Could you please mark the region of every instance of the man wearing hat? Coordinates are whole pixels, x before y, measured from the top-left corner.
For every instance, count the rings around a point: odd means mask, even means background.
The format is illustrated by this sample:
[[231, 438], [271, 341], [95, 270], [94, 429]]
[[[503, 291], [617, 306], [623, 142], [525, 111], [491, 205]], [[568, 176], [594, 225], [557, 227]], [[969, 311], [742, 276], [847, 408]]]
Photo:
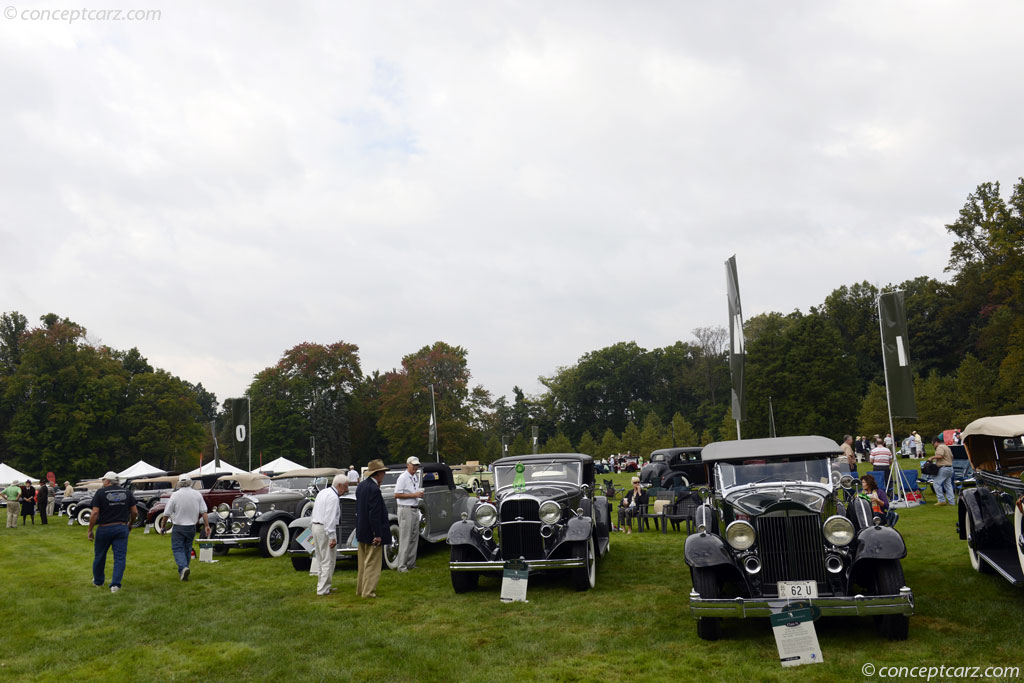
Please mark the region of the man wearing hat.
[[19, 498], [21, 491], [19, 485], [19, 481], [15, 480], [0, 493], [7, 502], [7, 519], [6, 528], [16, 528], [18, 516], [20, 512], [20, 507]]
[[190, 566], [191, 552], [197, 524], [201, 516], [204, 523], [204, 535], [209, 537], [208, 507], [201, 493], [192, 486], [192, 481], [188, 475], [184, 474], [179, 477], [178, 488], [171, 496], [165, 509], [165, 515], [172, 521], [171, 540], [171, 549], [178, 571], [180, 581], [187, 581], [190, 574]]
[[415, 567], [416, 556], [418, 543], [420, 514], [418, 509], [417, 500], [423, 497], [424, 492], [420, 482], [418, 472], [421, 463], [417, 457], [413, 456], [407, 459], [407, 469], [399, 476], [395, 486], [395, 492], [399, 529], [399, 539], [398, 572], [405, 572]]
[[105, 563], [108, 549], [112, 549], [114, 557], [112, 577], [110, 587], [112, 593], [119, 592], [126, 563], [128, 538], [131, 526], [136, 520], [138, 513], [135, 500], [131, 492], [118, 485], [117, 473], [109, 470], [102, 478], [102, 487], [94, 494], [87, 538], [94, 543], [93, 584], [98, 587], [103, 587], [105, 580]]
[[383, 547], [392, 543], [388, 514], [380, 489], [380, 484], [384, 477], [387, 469], [381, 460], [375, 458], [368, 465], [365, 477], [356, 490], [357, 505], [356, 536], [358, 544], [357, 555], [358, 566], [357, 583], [357, 594], [364, 598], [376, 598], [375, 591], [381, 571]]
[[319, 569], [318, 574], [317, 595], [329, 595], [333, 590], [331, 586], [336, 564], [337, 529], [340, 519], [340, 497], [348, 492], [349, 481], [346, 474], [340, 473], [334, 476], [331, 487], [325, 488], [317, 494], [311, 517], [311, 529]]

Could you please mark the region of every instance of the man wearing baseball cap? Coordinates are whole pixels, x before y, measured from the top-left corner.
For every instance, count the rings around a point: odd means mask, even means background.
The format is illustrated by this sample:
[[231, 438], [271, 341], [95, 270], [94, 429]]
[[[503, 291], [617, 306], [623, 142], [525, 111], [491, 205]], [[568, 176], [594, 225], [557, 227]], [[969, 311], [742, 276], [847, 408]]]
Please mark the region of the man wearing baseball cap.
[[[108, 549], [113, 549], [114, 558], [112, 580], [109, 588], [113, 594], [119, 591], [126, 563], [127, 547], [129, 532], [138, 515], [136, 503], [131, 492], [118, 485], [118, 478], [116, 472], [108, 471], [102, 478], [102, 487], [95, 494], [92, 501], [92, 508], [88, 531], [88, 539], [94, 542], [93, 585], [103, 587], [105, 580], [105, 563]], [[98, 528], [94, 536], [94, 527]]]
[[187, 581], [190, 574], [190, 566], [191, 552], [198, 522], [201, 516], [204, 523], [204, 535], [209, 537], [208, 507], [201, 493], [193, 487], [191, 478], [184, 474], [179, 477], [178, 488], [171, 496], [165, 509], [165, 515], [172, 521], [171, 540], [171, 548], [178, 571], [180, 581]]
[[423, 497], [424, 492], [419, 479], [418, 471], [421, 463], [417, 457], [413, 456], [407, 459], [407, 469], [399, 476], [395, 486], [394, 493], [396, 499], [399, 528], [399, 539], [398, 572], [406, 572], [415, 567], [416, 555], [418, 543], [420, 514], [418, 509], [417, 500]]

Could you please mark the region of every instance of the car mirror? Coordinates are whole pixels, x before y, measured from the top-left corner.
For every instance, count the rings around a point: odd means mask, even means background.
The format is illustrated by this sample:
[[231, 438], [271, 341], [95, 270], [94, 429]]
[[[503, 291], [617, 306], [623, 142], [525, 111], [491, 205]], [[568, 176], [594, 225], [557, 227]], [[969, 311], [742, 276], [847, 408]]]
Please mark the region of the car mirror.
[[581, 490], [584, 494], [585, 495], [589, 494], [590, 489], [591, 487], [587, 484], [582, 484], [580, 488], [581, 488]]
[[702, 502], [706, 502], [710, 495], [710, 488], [702, 486], [696, 491], [702, 500]]

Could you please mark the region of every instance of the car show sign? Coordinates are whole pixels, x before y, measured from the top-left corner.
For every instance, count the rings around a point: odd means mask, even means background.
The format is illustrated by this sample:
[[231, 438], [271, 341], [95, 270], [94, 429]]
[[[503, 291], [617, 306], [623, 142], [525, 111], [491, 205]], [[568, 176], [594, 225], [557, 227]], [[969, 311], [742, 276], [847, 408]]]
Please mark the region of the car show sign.
[[771, 615], [770, 620], [778, 648], [780, 662], [783, 667], [819, 663], [823, 660], [814, 625], [814, 614], [811, 608], [797, 608]]
[[528, 602], [526, 598], [529, 572], [527, 565], [523, 560], [514, 559], [506, 562], [503, 571], [503, 577], [500, 598], [501, 602]]
[[237, 398], [232, 400], [233, 435], [235, 459], [236, 462], [249, 460], [249, 466], [251, 470], [250, 441], [250, 403], [248, 398]]
[[914, 396], [913, 380], [909, 357], [908, 332], [903, 291], [880, 294], [878, 301], [878, 306], [884, 370], [889, 401], [890, 417], [910, 418], [917, 419], [917, 414]]

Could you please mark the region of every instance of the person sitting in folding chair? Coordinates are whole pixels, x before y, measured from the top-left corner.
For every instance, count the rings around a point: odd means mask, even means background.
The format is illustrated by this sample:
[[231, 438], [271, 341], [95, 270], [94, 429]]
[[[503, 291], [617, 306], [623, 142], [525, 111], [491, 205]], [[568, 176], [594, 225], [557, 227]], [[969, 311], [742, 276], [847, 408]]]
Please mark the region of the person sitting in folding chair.
[[887, 496], [884, 490], [879, 488], [873, 476], [868, 474], [861, 477], [862, 489], [861, 496], [869, 500], [875, 515], [881, 518], [883, 524], [892, 527], [897, 523], [899, 516], [896, 512], [892, 510]]
[[[618, 523], [621, 530], [624, 526], [627, 534], [631, 533], [632, 525], [632, 520], [639, 517], [644, 507], [647, 503], [647, 493], [642, 487], [638, 475], [631, 478], [632, 488], [623, 497], [620, 503], [618, 518]], [[642, 519], [638, 523], [643, 523]]]

